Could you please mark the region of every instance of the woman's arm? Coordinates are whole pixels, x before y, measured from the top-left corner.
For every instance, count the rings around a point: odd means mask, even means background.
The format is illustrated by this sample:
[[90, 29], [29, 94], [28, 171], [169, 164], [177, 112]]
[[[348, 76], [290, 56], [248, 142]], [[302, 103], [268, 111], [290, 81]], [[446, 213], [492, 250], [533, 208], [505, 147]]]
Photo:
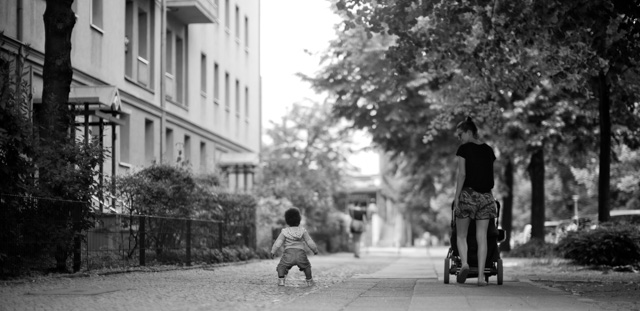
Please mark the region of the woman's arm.
[[465, 158], [457, 156], [458, 162], [457, 174], [456, 183], [456, 190], [454, 202], [454, 207], [457, 211], [458, 207], [459, 199], [464, 183], [466, 175], [465, 160]]

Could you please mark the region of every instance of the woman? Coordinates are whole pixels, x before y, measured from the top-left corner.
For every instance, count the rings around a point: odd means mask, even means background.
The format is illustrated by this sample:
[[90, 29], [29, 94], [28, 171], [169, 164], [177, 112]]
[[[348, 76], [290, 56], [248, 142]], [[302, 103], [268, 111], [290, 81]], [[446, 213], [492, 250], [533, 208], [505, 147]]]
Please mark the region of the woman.
[[366, 203], [356, 203], [353, 207], [349, 209], [349, 213], [352, 219], [350, 226], [350, 232], [352, 233], [354, 254], [356, 258], [360, 258], [360, 254], [361, 234], [365, 231], [366, 225], [367, 214], [366, 207]]
[[472, 119], [468, 117], [465, 121], [460, 122], [456, 128], [456, 136], [462, 143], [456, 153], [458, 164], [457, 181], [454, 205], [454, 211], [456, 219], [457, 249], [462, 261], [462, 266], [457, 278], [457, 283], [464, 283], [469, 273], [467, 235], [471, 219], [475, 219], [476, 225], [476, 238], [478, 246], [477, 254], [478, 262], [478, 287], [487, 285], [484, 274], [487, 252], [487, 231], [490, 219], [497, 217], [497, 207], [491, 192], [494, 185], [493, 164], [496, 158], [492, 148], [488, 145], [478, 140], [478, 130]]

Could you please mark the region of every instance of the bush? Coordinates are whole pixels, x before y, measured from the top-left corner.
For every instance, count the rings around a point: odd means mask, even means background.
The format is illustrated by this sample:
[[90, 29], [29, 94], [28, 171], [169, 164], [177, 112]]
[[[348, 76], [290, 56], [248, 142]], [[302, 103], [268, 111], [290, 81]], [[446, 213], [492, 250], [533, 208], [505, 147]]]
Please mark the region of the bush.
[[609, 224], [590, 231], [585, 231], [571, 232], [557, 244], [556, 251], [563, 257], [582, 265], [604, 265], [613, 266], [637, 264], [640, 263], [640, 228], [627, 224]]
[[224, 262], [236, 262], [240, 260], [238, 254], [238, 250], [233, 248], [228, 248], [226, 247], [222, 249], [223, 258]]
[[221, 251], [217, 249], [200, 248], [192, 250], [192, 260], [195, 262], [200, 262], [208, 264], [213, 264], [220, 263], [224, 262], [224, 257]]
[[513, 249], [508, 253], [509, 257], [532, 258], [540, 258], [555, 257], [556, 255], [553, 244], [548, 243], [535, 239], [533, 239], [523, 244], [518, 246]]
[[271, 257], [270, 252], [271, 251], [264, 248], [257, 248], [256, 250], [256, 254], [257, 258], [262, 259], [270, 259]]

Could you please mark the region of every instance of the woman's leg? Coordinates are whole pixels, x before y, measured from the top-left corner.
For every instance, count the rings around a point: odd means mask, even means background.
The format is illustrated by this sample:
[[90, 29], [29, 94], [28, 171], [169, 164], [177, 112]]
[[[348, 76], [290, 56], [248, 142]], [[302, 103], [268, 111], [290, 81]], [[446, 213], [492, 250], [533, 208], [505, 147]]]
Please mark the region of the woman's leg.
[[487, 220], [476, 220], [476, 237], [478, 248], [477, 252], [478, 262], [478, 283], [482, 283], [485, 282], [484, 277], [484, 271], [486, 263], [487, 251], [487, 233], [489, 222], [488, 218]]
[[470, 222], [470, 218], [456, 218], [456, 239], [458, 252], [461, 258], [463, 268], [464, 267], [468, 267], [468, 258], [467, 254], [468, 250], [467, 237], [469, 224]]
[[360, 253], [360, 247], [361, 241], [360, 243], [361, 237], [361, 233], [353, 233], [353, 240], [354, 246], [353, 244], [354, 250], [354, 255], [357, 257], [359, 257]]

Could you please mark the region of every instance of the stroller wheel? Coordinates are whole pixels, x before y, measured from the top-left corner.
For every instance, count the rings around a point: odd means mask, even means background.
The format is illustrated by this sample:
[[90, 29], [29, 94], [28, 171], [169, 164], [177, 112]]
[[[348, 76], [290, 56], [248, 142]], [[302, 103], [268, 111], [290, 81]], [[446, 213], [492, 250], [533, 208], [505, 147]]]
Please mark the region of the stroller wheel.
[[445, 258], [444, 267], [444, 282], [445, 284], [449, 284], [450, 270], [450, 260], [447, 256], [447, 258]]
[[502, 259], [498, 259], [497, 268], [497, 283], [498, 285], [502, 285], [503, 283], [503, 263]]

